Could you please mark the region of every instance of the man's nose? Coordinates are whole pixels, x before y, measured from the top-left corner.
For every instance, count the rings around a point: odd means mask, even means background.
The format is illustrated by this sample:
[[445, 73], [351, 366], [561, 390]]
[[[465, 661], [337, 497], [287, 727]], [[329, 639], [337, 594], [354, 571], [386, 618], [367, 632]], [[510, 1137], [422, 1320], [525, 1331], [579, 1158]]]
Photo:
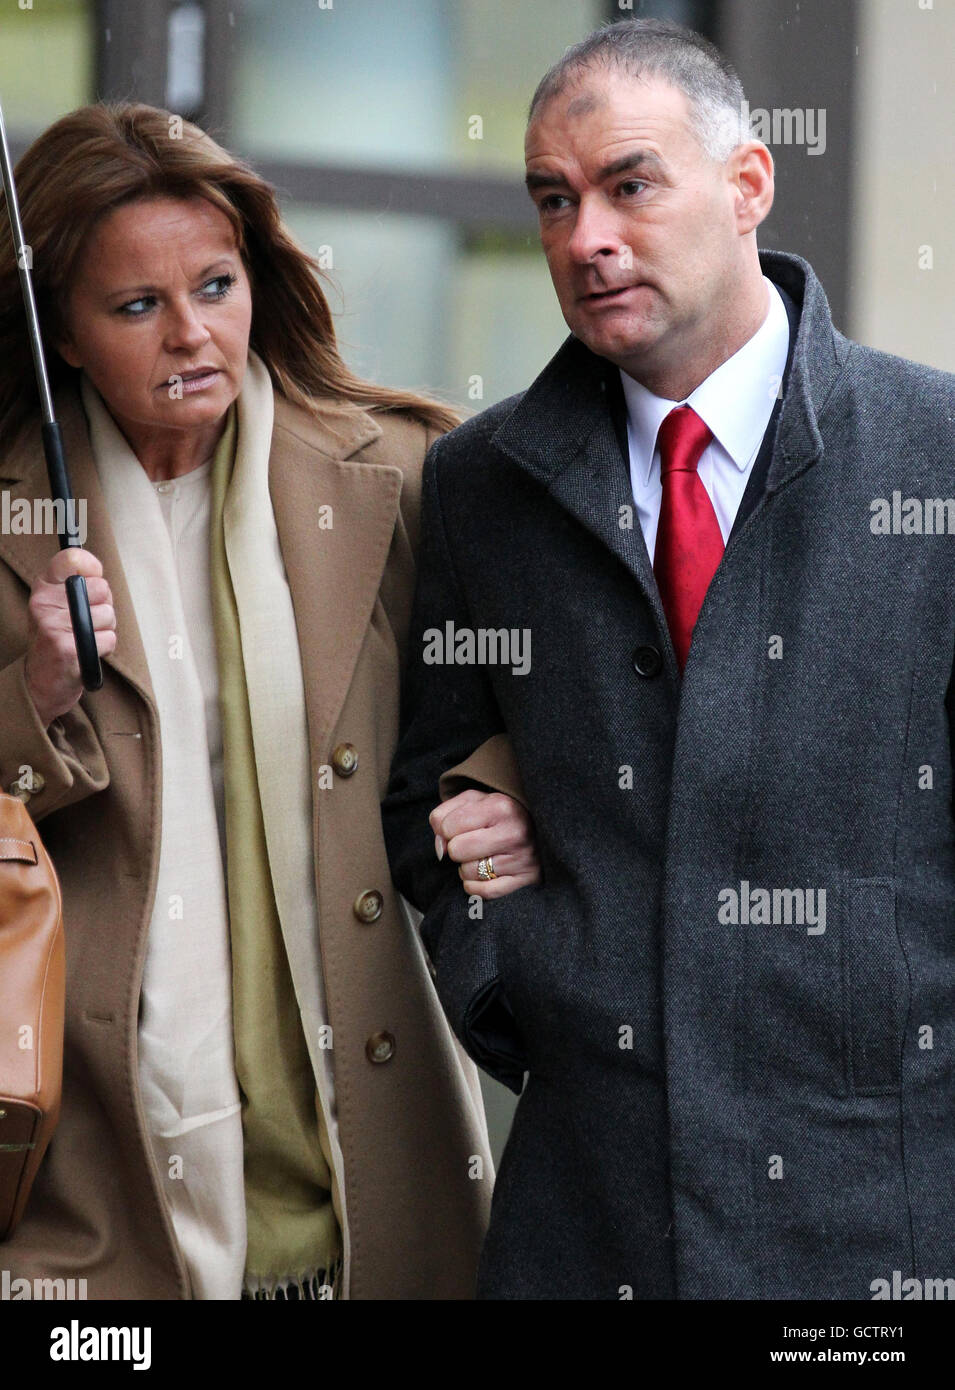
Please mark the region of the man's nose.
[[581, 264], [587, 264], [599, 255], [619, 255], [623, 243], [616, 215], [600, 194], [590, 197], [585, 195], [580, 200], [573, 232], [568, 245], [568, 251], [573, 260]]

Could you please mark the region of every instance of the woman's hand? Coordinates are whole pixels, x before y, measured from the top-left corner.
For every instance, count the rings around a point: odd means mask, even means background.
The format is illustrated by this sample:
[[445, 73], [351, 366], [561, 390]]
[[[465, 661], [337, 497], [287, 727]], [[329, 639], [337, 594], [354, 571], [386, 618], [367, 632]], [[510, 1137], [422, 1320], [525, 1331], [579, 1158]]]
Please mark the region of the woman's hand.
[[42, 576], [33, 584], [29, 604], [29, 642], [24, 665], [26, 685], [44, 728], [73, 707], [84, 692], [69, 611], [65, 582], [71, 574], [83, 574], [86, 579], [97, 649], [101, 657], [114, 651], [116, 644], [116, 622], [110, 587], [103, 575], [102, 564], [92, 553], [81, 548], [71, 547], [57, 553]]
[[[522, 887], [540, 882], [541, 876], [532, 819], [522, 804], [502, 792], [484, 792], [470, 788], [443, 802], [431, 812], [429, 822], [435, 834], [435, 848], [439, 859], [446, 852], [458, 865], [465, 892], [485, 898], [502, 897]], [[478, 862], [491, 857], [496, 878], [485, 880], [478, 878]]]

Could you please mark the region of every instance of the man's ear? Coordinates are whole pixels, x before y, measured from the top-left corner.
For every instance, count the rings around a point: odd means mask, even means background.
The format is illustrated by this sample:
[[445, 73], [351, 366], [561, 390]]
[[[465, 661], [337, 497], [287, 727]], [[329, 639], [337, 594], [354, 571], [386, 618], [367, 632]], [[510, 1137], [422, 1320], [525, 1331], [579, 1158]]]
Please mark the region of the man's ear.
[[736, 197], [735, 212], [738, 230], [741, 235], [754, 231], [768, 216], [774, 200], [774, 163], [770, 151], [761, 141], [751, 140], [739, 145], [730, 157], [730, 177], [735, 187]]

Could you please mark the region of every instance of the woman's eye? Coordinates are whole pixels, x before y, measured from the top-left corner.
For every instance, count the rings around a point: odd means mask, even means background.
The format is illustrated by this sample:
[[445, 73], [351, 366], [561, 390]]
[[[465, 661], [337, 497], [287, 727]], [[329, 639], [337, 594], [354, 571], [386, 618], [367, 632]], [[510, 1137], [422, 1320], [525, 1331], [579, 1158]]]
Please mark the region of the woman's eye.
[[[233, 274], [229, 273], [215, 277], [206, 283], [202, 288], [207, 298], [216, 299], [222, 299], [229, 293], [238, 278]], [[210, 287], [215, 287], [208, 294]]]
[[[237, 276], [231, 272], [212, 278], [200, 287], [200, 294], [207, 302], [215, 302], [225, 298], [237, 282]], [[142, 317], [156, 304], [156, 296], [149, 295], [126, 303], [119, 308], [118, 312], [129, 317]]]
[[152, 305], [155, 302], [153, 296], [147, 296], [127, 303], [121, 306], [119, 312], [131, 317], [141, 316], [145, 310], [136, 306]]

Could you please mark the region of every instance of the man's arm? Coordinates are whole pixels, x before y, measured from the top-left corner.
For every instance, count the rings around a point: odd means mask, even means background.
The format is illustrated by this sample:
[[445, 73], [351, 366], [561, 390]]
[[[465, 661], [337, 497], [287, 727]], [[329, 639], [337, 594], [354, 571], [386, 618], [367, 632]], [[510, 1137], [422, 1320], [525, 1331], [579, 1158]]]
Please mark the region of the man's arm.
[[425, 914], [420, 930], [435, 969], [436, 989], [454, 1030], [475, 1062], [518, 1093], [525, 1069], [523, 1044], [502, 988], [497, 949], [498, 932], [521, 918], [523, 888], [504, 898], [474, 903], [464, 893], [455, 863], [446, 856], [439, 862], [428, 817], [438, 801], [441, 775], [469, 759], [478, 747], [505, 730], [487, 673], [480, 666], [425, 663], [426, 632], [452, 622], [456, 631], [473, 625], [455, 570], [444, 526], [437, 478], [438, 462], [446, 440], [438, 439], [427, 454], [422, 483], [422, 535], [402, 697], [401, 734], [382, 811], [385, 836], [394, 881], [404, 896]]

